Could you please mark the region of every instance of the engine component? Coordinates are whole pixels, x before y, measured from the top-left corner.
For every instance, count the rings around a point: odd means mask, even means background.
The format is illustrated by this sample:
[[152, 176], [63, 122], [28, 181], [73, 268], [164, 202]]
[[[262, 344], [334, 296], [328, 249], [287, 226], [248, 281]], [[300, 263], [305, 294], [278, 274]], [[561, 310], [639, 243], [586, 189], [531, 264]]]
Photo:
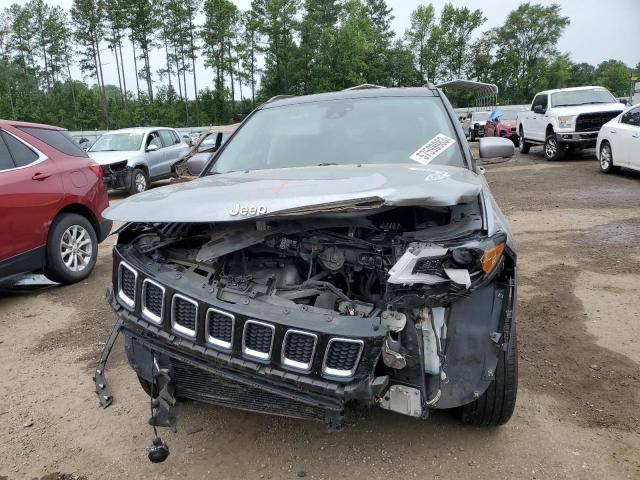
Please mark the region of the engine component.
[[343, 250], [336, 247], [330, 247], [320, 253], [319, 257], [318, 257], [322, 265], [327, 269], [331, 271], [337, 271], [341, 269], [344, 265], [345, 261], [345, 256]]
[[420, 390], [402, 385], [391, 385], [388, 391], [380, 398], [380, 407], [405, 415], [417, 417], [421, 417], [423, 412], [422, 407]]
[[394, 340], [388, 336], [385, 341], [382, 353], [382, 358], [385, 365], [391, 368], [400, 370], [406, 367], [406, 360], [404, 356], [399, 352], [395, 349], [401, 348], [400, 341]]
[[390, 331], [395, 332], [399, 332], [403, 330], [406, 324], [406, 316], [400, 312], [387, 310], [382, 313], [381, 317], [383, 324], [385, 324]]
[[425, 372], [429, 374], [436, 375], [440, 375], [441, 362], [440, 358], [442, 333], [444, 328], [445, 322], [444, 316], [446, 308], [438, 307], [422, 313], [423, 321], [419, 324], [422, 330], [425, 368]]

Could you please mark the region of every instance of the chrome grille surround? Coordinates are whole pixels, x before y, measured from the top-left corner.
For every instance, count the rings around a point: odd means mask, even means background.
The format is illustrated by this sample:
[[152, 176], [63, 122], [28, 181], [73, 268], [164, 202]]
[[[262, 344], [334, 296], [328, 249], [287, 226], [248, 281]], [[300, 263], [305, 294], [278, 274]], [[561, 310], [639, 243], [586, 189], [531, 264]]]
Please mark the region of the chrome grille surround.
[[[142, 286], [141, 305], [141, 313], [144, 318], [156, 324], [162, 324], [165, 301], [165, 288], [158, 283], [148, 278], [144, 278]], [[162, 297], [161, 305], [160, 310], [160, 316], [148, 309], [146, 303], [147, 290], [150, 284], [161, 291]]]
[[[362, 340], [358, 340], [343, 338], [331, 338], [327, 345], [322, 366], [322, 373], [329, 376], [340, 377], [351, 377], [356, 371], [363, 351], [364, 343]], [[330, 355], [332, 346], [336, 342], [354, 344], [359, 344], [359, 350], [351, 369], [347, 370], [332, 368], [327, 365], [328, 360]]]
[[[243, 330], [242, 341], [242, 353], [247, 356], [265, 361], [270, 360], [273, 348], [273, 344], [275, 336], [275, 325], [255, 320], [247, 320], [244, 324]], [[271, 333], [271, 337], [269, 349], [268, 353], [256, 350], [246, 347], [247, 339], [248, 327], [251, 325], [256, 325], [270, 329]]]
[[[172, 298], [171, 311], [171, 325], [173, 330], [183, 335], [187, 336], [191, 338], [195, 338], [197, 330], [198, 308], [199, 310], [198, 303], [194, 300], [179, 293], [175, 293]], [[176, 320], [176, 300], [179, 299], [189, 303], [195, 306], [195, 311], [194, 328], [193, 330], [180, 324]]]
[[[295, 330], [291, 329], [286, 331], [282, 344], [281, 353], [281, 361], [283, 365], [299, 370], [307, 372], [311, 370], [315, 355], [318, 340], [318, 336], [316, 334], [299, 330]], [[313, 345], [310, 356], [309, 362], [307, 363], [300, 362], [286, 357], [287, 343], [290, 334], [293, 334], [307, 336], [313, 338]]]
[[[235, 330], [235, 317], [233, 314], [211, 307], [207, 309], [205, 320], [205, 333], [206, 341], [212, 345], [222, 348], [226, 350], [231, 350], [233, 346], [233, 342]], [[225, 316], [229, 318], [231, 322], [231, 328], [230, 341], [225, 340], [211, 336], [210, 331], [210, 313], [216, 313]]]
[[[135, 292], [137, 285], [138, 272], [126, 263], [127, 262], [121, 261], [118, 267], [118, 289], [117, 294], [118, 298], [124, 306], [132, 310], [135, 308]], [[123, 288], [123, 269], [125, 269], [132, 273], [134, 277], [134, 289], [133, 298], [131, 298], [124, 292]]]

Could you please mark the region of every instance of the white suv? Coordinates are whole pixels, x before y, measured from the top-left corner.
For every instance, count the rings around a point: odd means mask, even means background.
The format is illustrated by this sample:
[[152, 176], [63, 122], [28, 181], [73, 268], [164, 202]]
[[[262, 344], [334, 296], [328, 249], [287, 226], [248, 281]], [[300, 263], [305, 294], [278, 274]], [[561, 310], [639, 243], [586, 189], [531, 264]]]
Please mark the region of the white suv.
[[529, 110], [518, 114], [519, 151], [526, 154], [532, 145], [543, 145], [543, 152], [546, 160], [557, 160], [563, 158], [568, 148], [590, 148], [595, 147], [599, 130], [603, 125], [623, 111], [625, 105], [618, 102], [608, 90], [602, 87], [591, 86], [543, 91], [536, 95]]

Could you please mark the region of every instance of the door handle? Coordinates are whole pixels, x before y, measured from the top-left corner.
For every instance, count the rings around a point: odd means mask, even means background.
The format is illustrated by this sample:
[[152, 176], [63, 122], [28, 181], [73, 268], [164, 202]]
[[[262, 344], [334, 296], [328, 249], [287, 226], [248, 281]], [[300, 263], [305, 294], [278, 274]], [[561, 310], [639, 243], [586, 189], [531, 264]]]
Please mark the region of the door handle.
[[618, 132], [615, 130], [610, 130], [610, 133], [615, 134]]
[[48, 173], [37, 172], [39, 173], [35, 173], [32, 177], [32, 180], [42, 181], [50, 177], [50, 174]]
[[637, 134], [632, 134], [632, 137], [635, 138], [639, 138], [639, 135]]

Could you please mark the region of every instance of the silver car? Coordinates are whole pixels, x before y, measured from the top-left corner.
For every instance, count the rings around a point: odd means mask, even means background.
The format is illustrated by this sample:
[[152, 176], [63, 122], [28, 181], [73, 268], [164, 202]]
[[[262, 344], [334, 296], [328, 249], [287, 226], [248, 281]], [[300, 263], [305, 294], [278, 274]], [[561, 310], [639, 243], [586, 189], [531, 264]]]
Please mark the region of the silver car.
[[116, 130], [103, 134], [88, 151], [89, 156], [101, 165], [103, 172], [103, 179], [108, 188], [122, 188], [128, 190], [132, 194], [147, 190], [151, 182], [171, 177], [171, 166], [179, 159], [189, 152], [189, 146], [181, 141], [179, 134], [174, 129], [159, 127], [145, 127]]
[[[516, 298], [516, 246], [452, 108], [442, 91], [432, 88], [362, 89], [299, 97], [275, 98], [255, 110], [206, 164], [190, 158], [189, 170], [202, 175], [188, 184], [171, 185], [135, 196], [106, 210], [104, 217], [126, 223], [114, 248], [113, 288], [109, 299], [118, 319], [94, 377], [101, 402], [106, 406], [112, 398], [104, 377], [104, 363], [118, 331], [123, 331], [128, 359], [153, 401], [156, 418], [173, 419], [175, 396], [247, 410], [322, 421], [335, 428], [342, 426], [349, 405], [373, 405], [402, 414], [426, 419], [435, 410], [456, 409], [468, 424], [494, 426], [507, 422], [514, 411], [517, 387]], [[480, 138], [478, 151], [481, 158], [510, 157], [515, 145], [504, 137]]]

